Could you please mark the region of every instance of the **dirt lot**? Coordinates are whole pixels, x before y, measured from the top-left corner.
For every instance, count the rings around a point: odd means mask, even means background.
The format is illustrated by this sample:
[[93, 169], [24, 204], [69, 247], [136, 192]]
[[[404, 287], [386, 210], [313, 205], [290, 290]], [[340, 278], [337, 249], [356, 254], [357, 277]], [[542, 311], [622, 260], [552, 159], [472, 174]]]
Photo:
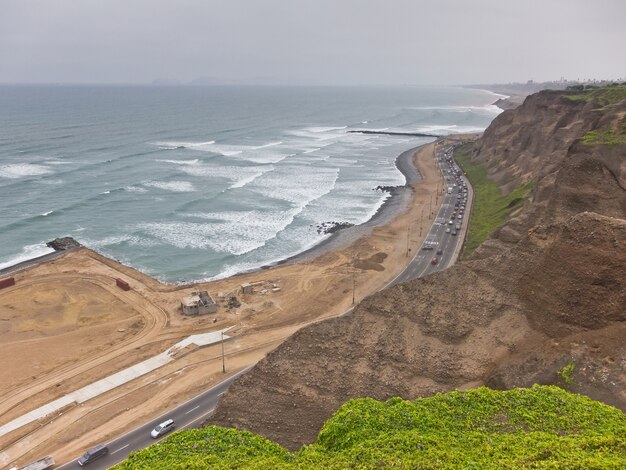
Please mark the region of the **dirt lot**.
[[[387, 225], [370, 229], [368, 233], [309, 261], [283, 265], [244, 275], [200, 285], [183, 287], [162, 285], [152, 278], [84, 248], [51, 261], [14, 273], [17, 285], [0, 291], [0, 425], [65, 394], [161, 352], [184, 337], [231, 326], [236, 337], [226, 342], [227, 372], [233, 373], [257, 362], [302, 326], [345, 312], [352, 304], [354, 277], [356, 301], [381, 288], [398, 274], [406, 264], [407, 222], [426, 228], [431, 222], [423, 211], [441, 180], [434, 162], [434, 144], [429, 144], [416, 153], [415, 162], [424, 180], [414, 186], [411, 204]], [[157, 370], [81, 405], [70, 406], [60, 414], [22, 428], [0, 438], [0, 465], [26, 462], [52, 452], [59, 463], [73, 458], [87, 446], [112, 438], [111, 429], [118, 435], [184, 401], [223, 379], [220, 351], [214, 346], [198, 349]], [[179, 299], [195, 290], [208, 290], [221, 306], [216, 314], [196, 317], [181, 316]], [[254, 294], [241, 295], [238, 288], [245, 282], [255, 283]], [[116, 287], [115, 280], [118, 276], [128, 281], [132, 289], [126, 292]], [[238, 308], [226, 308], [226, 302], [232, 294], [242, 303]], [[414, 251], [421, 240], [416, 236], [409, 241]]]

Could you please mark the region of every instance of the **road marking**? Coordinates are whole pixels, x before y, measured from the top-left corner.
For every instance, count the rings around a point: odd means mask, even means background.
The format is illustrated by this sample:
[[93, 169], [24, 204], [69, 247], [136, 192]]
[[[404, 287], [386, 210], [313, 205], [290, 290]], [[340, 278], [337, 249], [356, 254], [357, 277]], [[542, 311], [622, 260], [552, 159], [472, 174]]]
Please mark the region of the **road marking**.
[[130, 444], [128, 444], [110, 453], [113, 454], [114, 454], [128, 447], [129, 447]]
[[215, 410], [215, 408], [212, 408], [205, 413], [191, 421], [185, 424], [183, 427], [187, 427], [191, 425], [193, 423], [203, 418], [207, 415]]
[[187, 414], [188, 414], [194, 411], [200, 407], [200, 405], [197, 406], [191, 409], [184, 413]]

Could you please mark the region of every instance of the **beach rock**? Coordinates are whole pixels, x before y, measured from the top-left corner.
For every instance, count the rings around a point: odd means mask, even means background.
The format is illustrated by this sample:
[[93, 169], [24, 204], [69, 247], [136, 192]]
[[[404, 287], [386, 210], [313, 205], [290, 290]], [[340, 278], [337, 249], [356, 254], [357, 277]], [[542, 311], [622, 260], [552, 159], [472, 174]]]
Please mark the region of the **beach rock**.
[[316, 225], [317, 233], [320, 234], [331, 234], [336, 232], [342, 229], [349, 228], [355, 225], [351, 223], [345, 222], [329, 221], [331, 222], [324, 222]]
[[379, 191], [387, 192], [393, 195], [405, 187], [403, 186], [386, 186], [380, 185], [373, 189], [376, 191], [381, 190]]
[[63, 251], [68, 250], [79, 247], [81, 245], [71, 237], [60, 237], [62, 238], [57, 238], [47, 243], [46, 242], [46, 246], [52, 248], [56, 251]]

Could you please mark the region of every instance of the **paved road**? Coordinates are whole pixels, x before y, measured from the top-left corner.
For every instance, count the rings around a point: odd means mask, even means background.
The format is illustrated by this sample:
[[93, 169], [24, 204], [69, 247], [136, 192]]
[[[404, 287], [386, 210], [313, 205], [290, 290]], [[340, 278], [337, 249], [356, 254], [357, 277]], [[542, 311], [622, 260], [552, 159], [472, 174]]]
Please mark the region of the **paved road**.
[[[101, 470], [109, 468], [127, 458], [130, 452], [142, 449], [168, 436], [167, 435], [154, 440], [150, 436], [150, 432], [160, 423], [169, 418], [173, 419], [178, 429], [195, 427], [213, 411], [222, 395], [236, 378], [249, 370], [245, 369], [209, 390], [163, 415], [132, 431], [106, 444], [110, 453], [88, 464], [87, 468], [94, 470]], [[83, 468], [75, 460], [57, 468], [66, 470]]]
[[[444, 188], [443, 201], [435, 217], [433, 224], [426, 236], [424, 242], [405, 270], [389, 284], [394, 285], [424, 276], [447, 268], [454, 262], [457, 249], [462, 242], [462, 232], [456, 229], [457, 225], [465, 226], [466, 222], [466, 213], [463, 214], [461, 219], [458, 218], [458, 208], [454, 206], [458, 201], [459, 209], [467, 197], [462, 184], [466, 185], [467, 190], [469, 190], [469, 183], [462, 174], [461, 170], [452, 159], [452, 146], [448, 145], [437, 150], [437, 158], [442, 172], [446, 181]], [[432, 264], [432, 259], [437, 257], [437, 264]], [[448, 193], [447, 187], [452, 187], [451, 193]], [[453, 235], [454, 231], [458, 235]]]
[[[462, 243], [461, 233], [453, 237], [452, 232], [458, 224], [465, 224], [464, 216], [462, 221], [455, 218], [454, 224], [449, 224], [457, 200], [461, 204], [463, 200], [462, 186], [457, 182], [456, 173], [460, 171], [451, 158], [453, 147], [447, 146], [437, 150], [437, 157], [443, 174], [452, 189], [450, 194], [445, 190], [443, 202], [419, 252], [415, 255], [405, 270], [388, 285], [393, 285], [430, 274], [446, 268], [453, 262], [458, 244]], [[174, 420], [179, 430], [196, 426], [212, 412], [222, 395], [236, 378], [249, 370], [246, 369], [209, 390], [161, 416], [107, 444], [110, 453], [88, 465], [88, 468], [96, 470], [109, 468], [127, 458], [130, 452], [142, 449], [158, 441], [151, 438], [150, 433], [156, 425], [169, 418]], [[81, 468], [75, 460], [58, 468], [66, 470]], [[433, 257], [438, 257], [438, 263], [434, 265], [431, 262]], [[431, 246], [432, 250], [422, 249], [426, 246]], [[450, 227], [450, 233], [445, 232]], [[439, 249], [442, 254], [436, 254]]]

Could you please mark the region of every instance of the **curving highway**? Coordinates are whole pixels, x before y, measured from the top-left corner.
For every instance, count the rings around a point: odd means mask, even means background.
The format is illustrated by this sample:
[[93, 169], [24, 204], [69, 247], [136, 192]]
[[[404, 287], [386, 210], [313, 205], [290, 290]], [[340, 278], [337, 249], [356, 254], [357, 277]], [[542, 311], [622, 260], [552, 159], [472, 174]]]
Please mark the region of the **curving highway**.
[[[445, 269], [455, 262], [461, 247], [466, 228], [469, 207], [471, 206], [471, 189], [469, 183], [463, 175], [461, 170], [452, 158], [453, 145], [447, 145], [437, 150], [436, 156], [445, 184], [443, 191], [443, 200], [439, 209], [420, 249], [414, 256], [407, 267], [388, 285], [394, 285], [431, 274], [431, 273]], [[436, 264], [433, 264], [433, 258], [437, 259]]]
[[[87, 468], [94, 470], [101, 470], [106, 469], [126, 459], [131, 452], [142, 449], [167, 437], [167, 434], [156, 439], [151, 438], [150, 433], [158, 424], [168, 419], [173, 419], [177, 430], [196, 426], [214, 410], [221, 396], [235, 379], [251, 368], [247, 368], [176, 408], [156, 418], [128, 433], [106, 444], [109, 450], [108, 454], [88, 464]], [[75, 460], [56, 468], [65, 470], [83, 468]]]

